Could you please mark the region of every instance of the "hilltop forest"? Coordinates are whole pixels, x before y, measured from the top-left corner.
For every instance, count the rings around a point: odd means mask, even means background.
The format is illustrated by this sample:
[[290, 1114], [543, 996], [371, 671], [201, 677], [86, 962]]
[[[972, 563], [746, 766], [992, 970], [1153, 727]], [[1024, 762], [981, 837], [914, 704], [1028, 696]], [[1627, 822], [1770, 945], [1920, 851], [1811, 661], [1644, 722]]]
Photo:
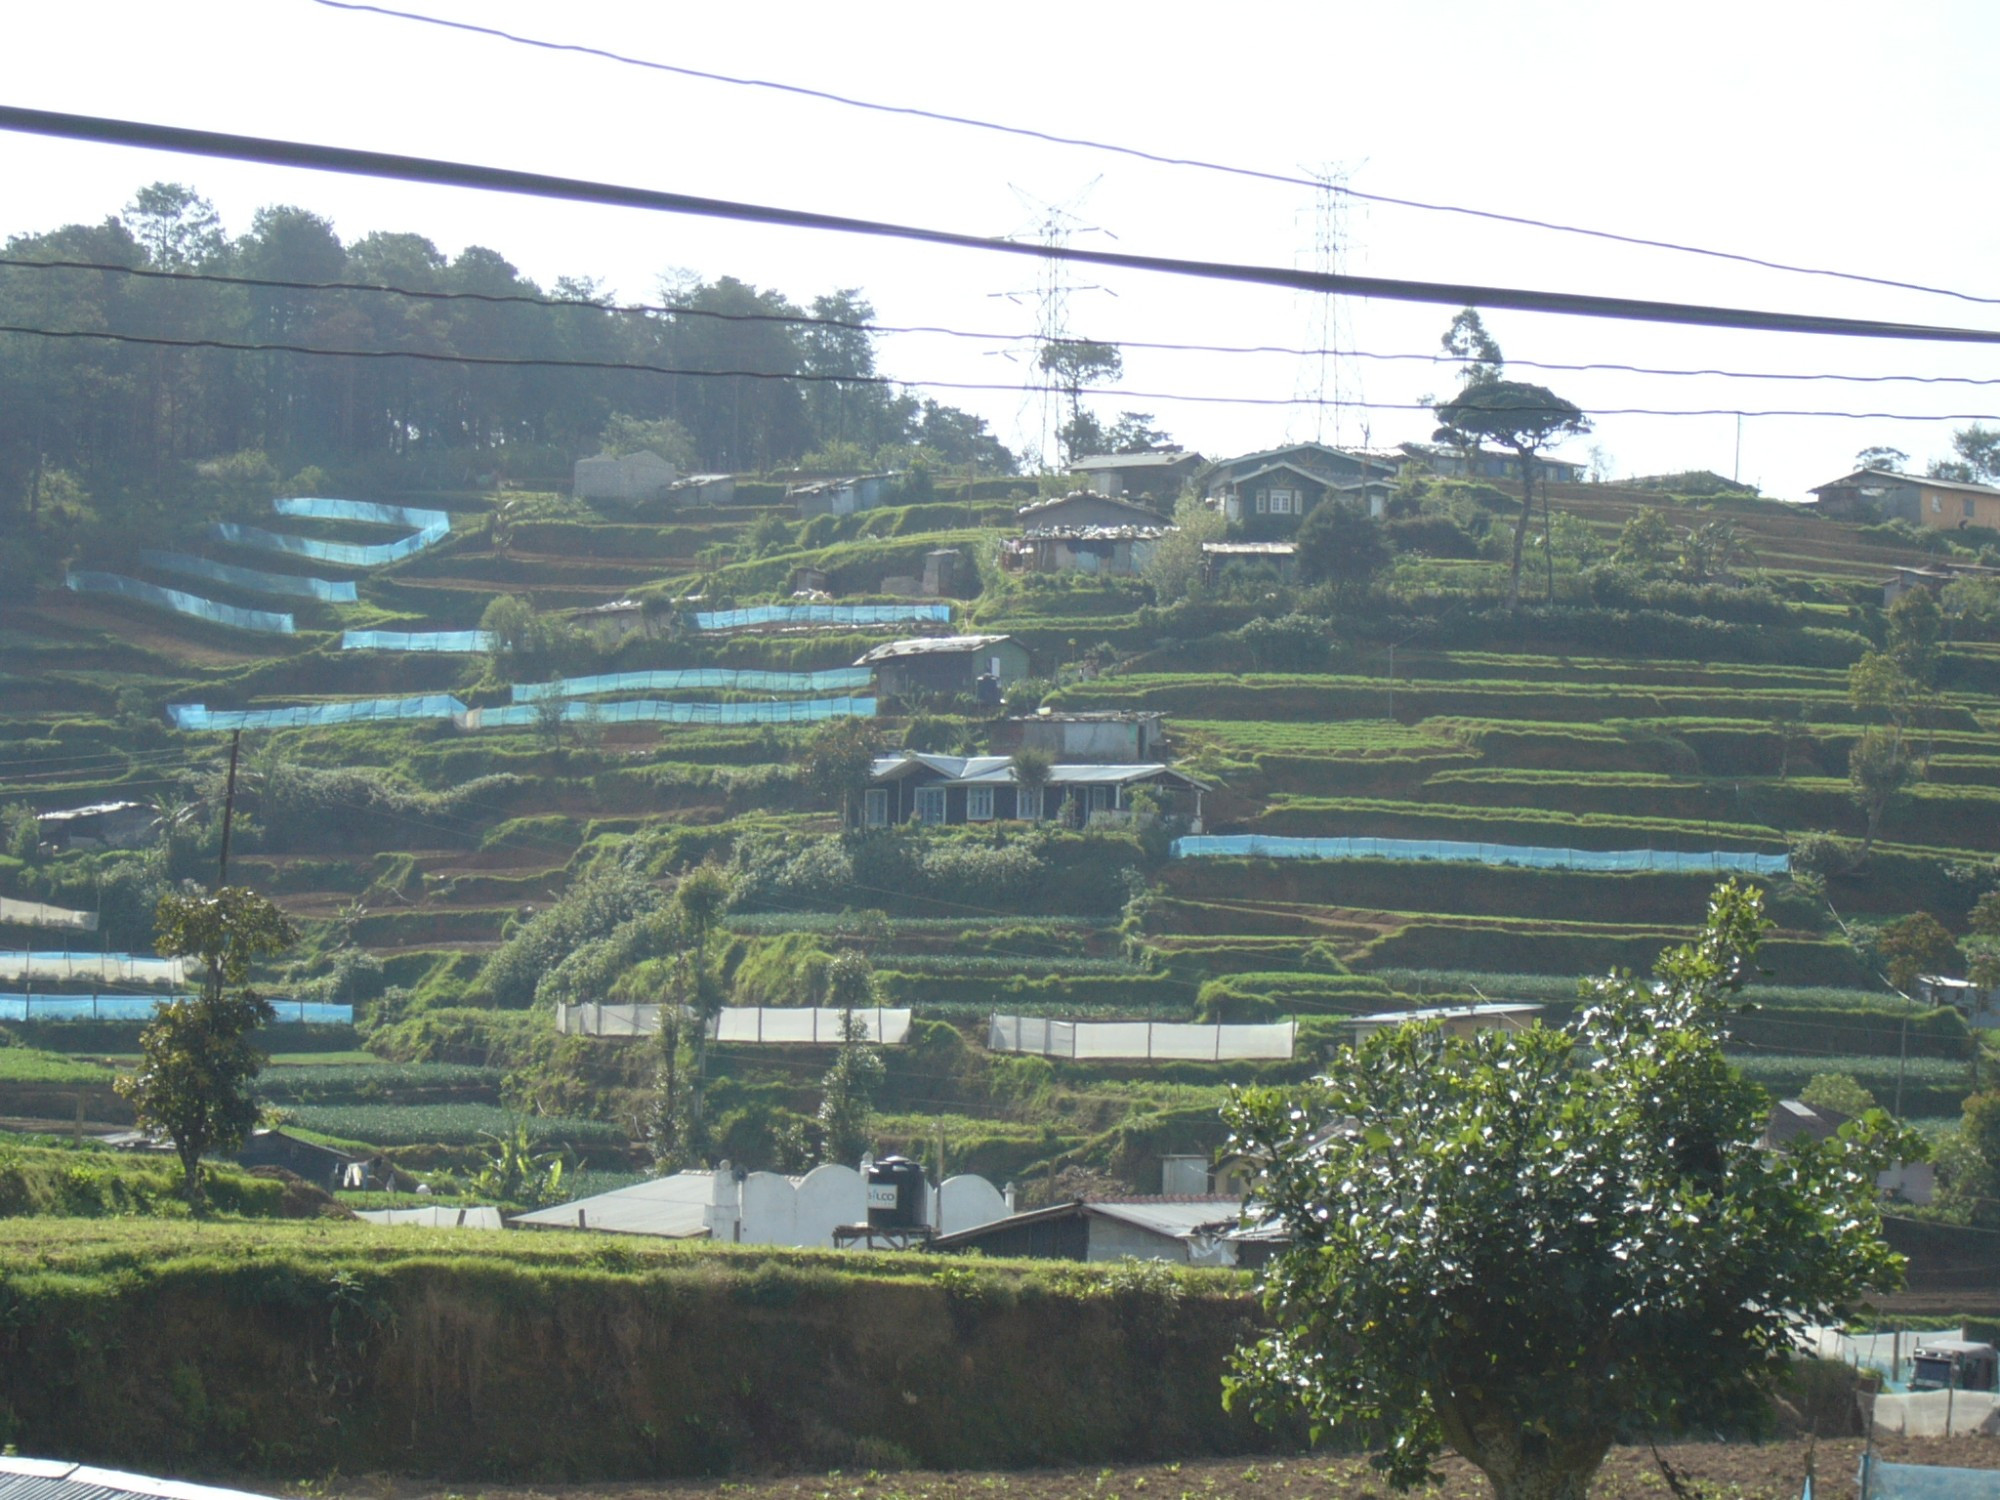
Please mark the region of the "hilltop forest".
[[[470, 477], [552, 481], [608, 433], [614, 447], [643, 443], [690, 471], [768, 471], [817, 454], [827, 468], [930, 466], [1012, 473], [1014, 460], [975, 416], [896, 389], [876, 373], [868, 303], [857, 289], [829, 290], [804, 305], [732, 278], [668, 272], [645, 310], [616, 309], [587, 275], [538, 286], [495, 250], [474, 245], [449, 258], [422, 234], [374, 232], [344, 244], [327, 219], [294, 205], [261, 208], [244, 235], [231, 239], [210, 203], [181, 184], [153, 183], [103, 222], [10, 238], [0, 265], [0, 325], [62, 332], [65, 337], [0, 336], [0, 514], [10, 535], [41, 527], [59, 546], [91, 528], [159, 530], [198, 507], [307, 472], [377, 487], [458, 487]], [[298, 350], [393, 352], [398, 358], [318, 358]]]

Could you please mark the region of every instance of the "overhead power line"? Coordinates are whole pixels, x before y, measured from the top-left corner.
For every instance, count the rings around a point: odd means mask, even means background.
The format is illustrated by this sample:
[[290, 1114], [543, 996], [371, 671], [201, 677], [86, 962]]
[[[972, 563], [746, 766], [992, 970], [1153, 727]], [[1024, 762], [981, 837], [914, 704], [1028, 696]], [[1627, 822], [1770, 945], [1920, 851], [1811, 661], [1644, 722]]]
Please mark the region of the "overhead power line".
[[435, 159], [0, 105], [0, 130], [263, 164], [797, 229], [885, 238], [943, 247], [1047, 259], [1197, 279], [1445, 306], [1470, 306], [1639, 322], [1832, 336], [2000, 346], [2000, 330], [1889, 322], [1529, 289], [1359, 276], [1003, 240], [939, 229]]
[[[0, 333], [68, 341], [101, 341], [142, 346], [382, 361], [409, 360], [428, 363], [490, 367], [573, 369], [698, 378], [879, 386], [955, 391], [1014, 392], [1019, 388], [1011, 383], [957, 381], [743, 369], [700, 369], [626, 361], [527, 356], [478, 355], [428, 351], [327, 348], [287, 343], [176, 337], [0, 324]], [[1713, 417], [1717, 416], [1821, 418], [1926, 422], [2000, 422], [1999, 413], [1910, 413], [1793, 409], [1590, 407], [1590, 416]], [[1094, 395], [1127, 399], [1224, 406], [1281, 407], [1318, 404], [1356, 410], [1433, 412], [1433, 404], [1422, 402], [1381, 402], [1305, 396], [1267, 397], [1183, 393], [1113, 387], [1093, 387]], [[1514, 407], [1490, 407], [1493, 412], [1541, 413], [1547, 409], [1537, 403]]]
[[870, 101], [821, 89], [670, 64], [592, 46], [530, 37], [498, 28], [349, 0], [314, 0], [325, 8], [373, 15], [467, 33], [547, 51], [572, 54], [713, 83], [777, 92], [859, 110], [927, 121], [1115, 155], [1171, 167], [1192, 169], [1291, 187], [1301, 187], [1386, 206], [1466, 217], [1643, 248], [1733, 262], [1784, 273], [1842, 280], [1987, 305], [2000, 305], [1999, 298], [1891, 278], [1788, 263], [1758, 256], [1495, 211], [1368, 192], [1306, 176], [1152, 151], [1141, 148], [916, 107]]
[[[0, 255], [0, 269], [49, 270], [113, 274], [158, 282], [204, 284], [290, 291], [379, 294], [446, 303], [508, 304], [616, 315], [699, 318], [726, 322], [837, 329], [881, 336], [927, 335], [990, 343], [1035, 344], [1042, 336], [1034, 330], [983, 330], [924, 324], [902, 325], [792, 313], [749, 313], [693, 307], [685, 304], [595, 301], [533, 294], [419, 289], [366, 281], [312, 281], [181, 270], [169, 271], [97, 261]], [[1714, 378], [1780, 382], [1901, 383], [1981, 387], [2000, 385], [2000, 377], [1899, 374], [1860, 375], [1829, 372], [1742, 371], [1717, 368], [1650, 367], [1617, 362], [1559, 362], [1509, 358], [1509, 367], [1568, 373], [1621, 373], [1645, 376]], [[1352, 359], [1369, 361], [1467, 365], [1479, 362], [1474, 357], [1422, 352], [1383, 352], [1326, 346], [1234, 345], [1110, 337], [1089, 342], [1113, 344], [1122, 350], [1230, 355]]]

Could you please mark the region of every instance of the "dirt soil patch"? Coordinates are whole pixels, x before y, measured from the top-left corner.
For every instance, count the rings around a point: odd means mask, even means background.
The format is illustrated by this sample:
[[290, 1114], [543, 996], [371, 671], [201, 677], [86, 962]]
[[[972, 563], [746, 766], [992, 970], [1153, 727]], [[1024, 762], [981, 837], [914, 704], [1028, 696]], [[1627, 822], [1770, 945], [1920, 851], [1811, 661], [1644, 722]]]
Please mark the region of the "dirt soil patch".
[[[1393, 1500], [1393, 1493], [1362, 1456], [1312, 1455], [1198, 1460], [1181, 1463], [1004, 1472], [854, 1471], [783, 1477], [736, 1476], [707, 1482], [551, 1485], [454, 1488], [383, 1477], [339, 1478], [310, 1492], [316, 1500], [652, 1500], [973, 1500], [1321, 1500]], [[1851, 1500], [1862, 1441], [1848, 1440], [1663, 1445], [1660, 1451], [1698, 1500], [1798, 1500], [1810, 1449], [1819, 1493], [1829, 1500]], [[2000, 1469], [2000, 1441], [1993, 1438], [1911, 1439], [1879, 1439], [1876, 1450], [1886, 1461], [1963, 1468]], [[1649, 1449], [1614, 1448], [1590, 1489], [1593, 1500], [1673, 1500]], [[1422, 1500], [1491, 1500], [1485, 1478], [1461, 1460], [1448, 1457], [1441, 1486], [1410, 1492]]]

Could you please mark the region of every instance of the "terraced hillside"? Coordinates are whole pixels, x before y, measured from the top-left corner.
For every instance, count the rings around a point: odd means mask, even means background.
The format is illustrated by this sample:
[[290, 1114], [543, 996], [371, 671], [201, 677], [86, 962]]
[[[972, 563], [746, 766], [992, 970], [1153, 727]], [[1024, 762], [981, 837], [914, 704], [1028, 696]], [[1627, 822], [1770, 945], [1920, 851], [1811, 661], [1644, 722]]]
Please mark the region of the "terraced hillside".
[[[1013, 635], [1035, 662], [1011, 707], [1157, 709], [1182, 767], [1206, 781], [1205, 833], [1780, 857], [1818, 833], [1819, 868], [1762, 876], [1774, 919], [1765, 1010], [1740, 1035], [1780, 1089], [1835, 1067], [1882, 1083], [1879, 1059], [1901, 1055], [1905, 1113], [1950, 1115], [1971, 1083], [1977, 1049], [1955, 1014], [1923, 1012], [1884, 990], [1868, 926], [1926, 910], [1960, 936], [2000, 862], [2000, 648], [1975, 610], [1953, 618], [1922, 702], [1899, 709], [1918, 777], [1884, 806], [1874, 840], [1849, 782], [1850, 753], [1889, 713], [1852, 696], [1849, 669], [1887, 639], [1881, 587], [1891, 568], [1934, 560], [1917, 537], [1745, 499], [1706, 508], [1618, 486], [1556, 487], [1555, 506], [1578, 521], [1515, 615], [1503, 609], [1504, 563], [1409, 545], [1372, 587], [1308, 589], [1253, 571], [1161, 605], [1146, 581], [1003, 574], [994, 560], [1022, 482], [990, 481], [919, 504], [797, 522], [778, 488], [744, 480], [735, 505], [644, 520], [519, 492], [388, 497], [450, 514], [449, 533], [399, 561], [344, 567], [206, 545], [210, 558], [354, 583], [355, 600], [287, 599], [291, 633], [252, 633], [108, 595], [52, 590], [0, 604], [0, 803], [11, 807], [0, 894], [103, 913], [95, 945], [140, 951], [157, 885], [214, 868], [227, 733], [170, 728], [168, 708], [314, 711], [244, 733], [231, 873], [280, 900], [308, 935], [277, 993], [358, 1004], [359, 1030], [382, 1065], [497, 1067], [444, 1104], [422, 1074], [385, 1073], [368, 1099], [289, 1100], [297, 1120], [341, 1139], [410, 1148], [413, 1162], [458, 1162], [508, 1111], [576, 1122], [563, 1140], [610, 1167], [635, 1164], [652, 1072], [647, 1046], [553, 1036], [556, 999], [651, 998], [662, 960], [634, 937], [617, 960], [562, 961], [652, 909], [687, 870], [715, 861], [733, 893], [717, 939], [720, 980], [737, 1003], [804, 1004], [838, 949], [868, 954], [885, 1003], [915, 1007], [921, 1030], [889, 1060], [883, 1138], [1023, 1180], [1081, 1164], [1143, 1180], [1159, 1152], [1217, 1144], [1213, 1104], [1246, 1067], [1053, 1064], [984, 1053], [985, 1014], [1307, 1019], [1301, 1071], [1342, 1014], [1473, 995], [1565, 1004], [1580, 972], [1645, 964], [1697, 925], [1714, 876], [1445, 859], [1172, 857], [1162, 828], [917, 830], [845, 843], [806, 753], [834, 696], [747, 676], [572, 697], [565, 717], [517, 690], [617, 672], [831, 673], [899, 635], [950, 627]], [[780, 1159], [787, 1125], [812, 1117], [827, 1055], [722, 1050], [711, 1097], [733, 1159]], [[693, 613], [788, 599], [797, 569], [817, 570], [840, 604], [899, 605], [881, 586], [944, 548], [960, 555], [952, 625], [826, 621], [704, 631]], [[1681, 528], [1726, 518], [1736, 560], [1700, 583], [1607, 561], [1629, 519], [1650, 507]], [[27, 814], [118, 799], [157, 809], [144, 849], [39, 851]], [[868, 719], [879, 745], [983, 749], [992, 713], [966, 701], [883, 702]], [[521, 601], [510, 636], [467, 651], [343, 649], [342, 631], [474, 632], [504, 595]], [[303, 519], [283, 529], [347, 547], [394, 535], [366, 522]], [[270, 595], [210, 580], [196, 590], [221, 605], [269, 611]], [[574, 610], [632, 600], [624, 638]], [[48, 933], [7, 927], [0, 948], [49, 948]], [[165, 587], [141, 558], [90, 560]]]

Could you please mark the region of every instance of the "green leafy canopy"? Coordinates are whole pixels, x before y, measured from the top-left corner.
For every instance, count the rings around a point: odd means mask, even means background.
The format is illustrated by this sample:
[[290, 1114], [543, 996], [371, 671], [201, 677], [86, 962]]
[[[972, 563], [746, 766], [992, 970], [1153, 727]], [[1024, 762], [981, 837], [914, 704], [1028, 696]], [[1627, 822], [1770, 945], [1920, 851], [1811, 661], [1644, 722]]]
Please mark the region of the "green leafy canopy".
[[1242, 1091], [1227, 1109], [1238, 1147], [1267, 1166], [1257, 1196], [1290, 1227], [1291, 1241], [1266, 1273], [1265, 1296], [1277, 1331], [1237, 1356], [1229, 1399], [1302, 1406], [1316, 1428], [1369, 1432], [1385, 1445], [1376, 1462], [1399, 1488], [1423, 1481], [1447, 1444], [1483, 1470], [1500, 1496], [1579, 1495], [1619, 1431], [1663, 1429], [1723, 1416], [1783, 1367], [1795, 1322], [1832, 1320], [1865, 1289], [1895, 1284], [1900, 1264], [1881, 1241], [1874, 1175], [1890, 1157], [1913, 1149], [1877, 1111], [1845, 1128], [1840, 1138], [1774, 1154], [1759, 1148], [1766, 1100], [1724, 1060], [1721, 1034], [1765, 923], [1759, 893], [1729, 883], [1715, 892], [1700, 940], [1663, 956], [1650, 983], [1622, 974], [1588, 982], [1574, 1026], [1450, 1037], [1435, 1023], [1392, 1028], [1345, 1052], [1309, 1087]]

